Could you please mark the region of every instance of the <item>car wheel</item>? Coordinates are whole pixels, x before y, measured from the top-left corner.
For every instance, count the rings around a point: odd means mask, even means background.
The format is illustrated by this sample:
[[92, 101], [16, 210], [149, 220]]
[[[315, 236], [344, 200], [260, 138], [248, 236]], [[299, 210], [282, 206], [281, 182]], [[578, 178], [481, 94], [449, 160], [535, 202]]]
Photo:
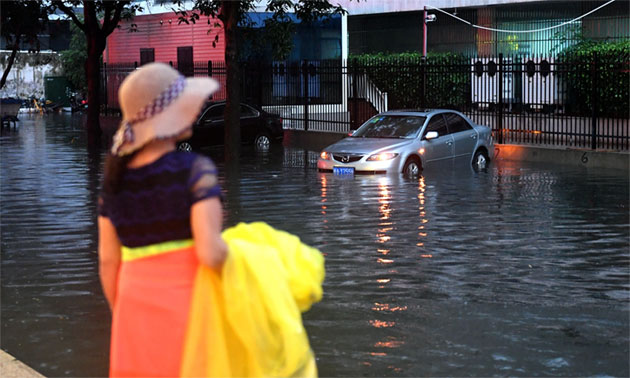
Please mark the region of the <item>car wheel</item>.
[[420, 173], [422, 170], [420, 160], [414, 157], [410, 157], [405, 163], [404, 167], [403, 168], [403, 174], [408, 177], [417, 177], [421, 174]]
[[178, 148], [179, 151], [190, 152], [192, 151], [192, 147], [190, 143], [186, 142], [183, 142], [179, 144], [177, 148]]
[[268, 148], [271, 144], [271, 139], [267, 133], [260, 133], [255, 137], [254, 141], [254, 145], [259, 148]]
[[482, 170], [486, 168], [488, 164], [489, 160], [487, 154], [482, 150], [477, 150], [473, 158], [472, 163], [474, 168]]

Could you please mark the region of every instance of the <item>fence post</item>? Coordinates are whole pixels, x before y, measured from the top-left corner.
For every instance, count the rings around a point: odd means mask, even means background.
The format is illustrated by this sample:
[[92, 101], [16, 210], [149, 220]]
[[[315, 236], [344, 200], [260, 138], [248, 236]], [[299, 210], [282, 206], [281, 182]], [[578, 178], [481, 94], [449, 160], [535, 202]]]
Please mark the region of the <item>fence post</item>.
[[308, 111], [309, 103], [308, 72], [308, 64], [305, 59], [302, 64], [302, 74], [304, 83], [303, 88], [304, 115], [304, 131], [308, 131], [309, 125], [309, 115]]
[[597, 121], [598, 117], [597, 106], [597, 54], [598, 53], [594, 52], [591, 64], [591, 95], [592, 117], [591, 144], [591, 149], [594, 150], [597, 148]]
[[[257, 98], [258, 104], [262, 109], [263, 103], [263, 86], [264, 82], [263, 75], [263, 67], [262, 62], [258, 59], [257, 66], [257, 73], [256, 77], [257, 79]], [[266, 70], [264, 73], [266, 74]]]
[[503, 97], [502, 99], [503, 91], [503, 53], [499, 54], [498, 75], [498, 116], [497, 123], [499, 130], [499, 136], [498, 140], [499, 144], [503, 144]]
[[358, 100], [357, 102], [358, 94], [358, 80], [357, 75], [358, 77], [357, 66], [358, 62], [357, 62], [356, 58], [351, 60], [351, 73], [350, 77], [352, 81], [352, 105], [351, 120], [351, 124], [352, 130], [356, 130], [358, 122]]

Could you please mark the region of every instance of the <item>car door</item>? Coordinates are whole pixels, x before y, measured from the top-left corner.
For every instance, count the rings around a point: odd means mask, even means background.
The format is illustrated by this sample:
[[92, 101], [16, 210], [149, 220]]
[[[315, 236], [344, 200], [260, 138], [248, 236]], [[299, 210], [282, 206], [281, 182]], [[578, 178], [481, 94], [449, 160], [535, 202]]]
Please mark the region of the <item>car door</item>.
[[201, 117], [197, 127], [195, 127], [193, 137], [198, 144], [204, 146], [222, 144], [224, 136], [224, 116], [225, 104], [216, 104], [216, 105], [209, 106]]
[[454, 158], [460, 160], [458, 159], [470, 160], [475, 151], [478, 139], [478, 132], [470, 125], [468, 121], [458, 114], [450, 112], [448, 113], [444, 113], [447, 123], [450, 135], [452, 135], [454, 144]]
[[[453, 155], [453, 137], [449, 134], [446, 121], [442, 114], [434, 114], [429, 120], [422, 136], [423, 144], [425, 151], [424, 153], [425, 161], [438, 161], [451, 159]], [[435, 131], [439, 134], [437, 138], [429, 140], [426, 139], [426, 134], [431, 131]]]

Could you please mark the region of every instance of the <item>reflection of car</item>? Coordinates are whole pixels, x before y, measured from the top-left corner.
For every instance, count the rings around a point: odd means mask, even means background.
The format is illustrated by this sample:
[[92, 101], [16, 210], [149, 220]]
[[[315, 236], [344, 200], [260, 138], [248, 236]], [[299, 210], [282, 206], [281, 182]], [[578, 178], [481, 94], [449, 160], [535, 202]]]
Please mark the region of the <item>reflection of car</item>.
[[384, 112], [373, 117], [366, 122], [349, 137], [327, 147], [321, 153], [317, 164], [319, 171], [333, 171], [337, 173], [403, 173], [407, 175], [417, 175], [424, 168], [440, 160], [465, 159], [477, 168], [484, 168], [495, 150], [490, 128], [476, 124], [459, 112], [448, 110], [405, 111], [400, 110]]
[[[282, 120], [279, 115], [268, 113], [263, 110], [253, 106], [241, 103], [240, 112], [241, 140], [245, 143], [252, 143], [259, 147], [266, 147], [275, 141], [282, 140], [283, 136]], [[191, 138], [179, 144], [179, 150], [189, 150], [212, 145], [222, 145], [224, 142], [224, 119], [225, 101], [220, 102], [208, 102], [202, 111], [200, 116], [193, 126], [193, 134]]]

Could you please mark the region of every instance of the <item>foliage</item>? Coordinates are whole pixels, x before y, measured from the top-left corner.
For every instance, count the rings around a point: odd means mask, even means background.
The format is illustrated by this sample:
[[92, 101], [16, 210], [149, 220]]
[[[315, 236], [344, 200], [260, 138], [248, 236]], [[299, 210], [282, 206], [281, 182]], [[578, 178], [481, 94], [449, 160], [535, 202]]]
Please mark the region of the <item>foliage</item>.
[[286, 60], [289, 56], [293, 48], [293, 37], [296, 28], [294, 23], [290, 20], [282, 20], [272, 17], [264, 21], [264, 28], [259, 28], [247, 23], [239, 29], [242, 47], [239, 52], [239, 61], [257, 60], [261, 60], [268, 56], [277, 61]]
[[470, 97], [470, 66], [468, 60], [464, 55], [455, 53], [428, 53], [425, 61], [420, 53], [410, 52], [411, 53], [388, 54], [383, 53], [354, 55], [350, 55], [350, 70], [367, 73], [371, 81], [381, 90], [388, 93], [389, 108], [393, 109], [402, 108], [462, 108]]
[[630, 82], [630, 40], [626, 40], [610, 42], [597, 42], [590, 40], [583, 41], [564, 50], [557, 56], [562, 79], [567, 89], [567, 97], [570, 101], [567, 111], [574, 114], [592, 115], [594, 103], [599, 116], [619, 117], [628, 118], [630, 106], [629, 96]]
[[28, 43], [33, 51], [39, 51], [40, 47], [39, 45], [38, 34], [46, 27], [48, 13], [46, 7], [42, 6], [39, 2], [31, 1], [0, 1], [1, 30], [1, 34], [7, 42], [7, 46], [12, 46], [17, 43], [24, 42]]
[[39, 32], [45, 28], [48, 16], [48, 9], [39, 2], [31, 1], [0, 1], [0, 33], [7, 43], [7, 46], [12, 52], [5, 67], [0, 83], [0, 88], [3, 87], [13, 64], [21, 43], [27, 43], [30, 47], [30, 51], [39, 51], [40, 48], [38, 36]]
[[72, 24], [71, 25], [70, 29], [72, 33], [69, 49], [60, 53], [60, 56], [65, 75], [76, 90], [83, 94], [87, 93], [87, 84], [85, 72], [85, 63], [87, 59], [87, 43], [85, 35], [76, 25]]

